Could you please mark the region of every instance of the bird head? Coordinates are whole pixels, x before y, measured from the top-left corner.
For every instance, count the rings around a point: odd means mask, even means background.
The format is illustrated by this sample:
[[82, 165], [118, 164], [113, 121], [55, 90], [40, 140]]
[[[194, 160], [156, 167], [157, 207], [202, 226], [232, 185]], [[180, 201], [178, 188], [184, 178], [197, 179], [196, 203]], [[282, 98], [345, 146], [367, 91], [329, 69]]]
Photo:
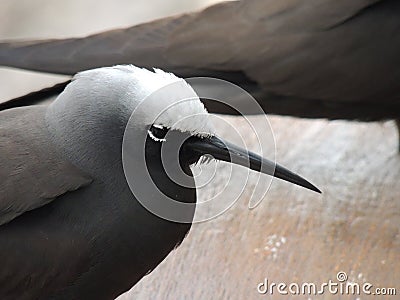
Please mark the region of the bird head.
[[[161, 152], [165, 155], [162, 163], [165, 167], [169, 162], [178, 161], [180, 166], [186, 173], [191, 174], [189, 166], [199, 162], [203, 156], [240, 165], [262, 173], [267, 174], [320, 193], [320, 190], [303, 178], [276, 163], [235, 145], [217, 136], [211, 122], [209, 114], [193, 88], [184, 80], [170, 73], [166, 73], [157, 69], [153, 72], [139, 69], [151, 77], [147, 80], [152, 87], [152, 91], [136, 106], [130, 118], [133, 127], [146, 128], [145, 155], [157, 161]], [[159, 83], [154, 84], [155, 80]]]

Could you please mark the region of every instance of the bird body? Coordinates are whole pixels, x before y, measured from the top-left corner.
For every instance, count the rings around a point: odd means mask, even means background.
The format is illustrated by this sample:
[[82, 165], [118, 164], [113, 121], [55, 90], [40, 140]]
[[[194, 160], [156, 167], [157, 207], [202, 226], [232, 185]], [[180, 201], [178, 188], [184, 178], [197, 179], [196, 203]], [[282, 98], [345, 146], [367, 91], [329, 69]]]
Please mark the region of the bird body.
[[[2, 299], [113, 299], [127, 290], [159, 264], [173, 249], [181, 243], [190, 228], [190, 224], [180, 224], [161, 219], [145, 209], [133, 196], [127, 186], [116, 186], [111, 191], [104, 183], [94, 181], [87, 187], [59, 196], [54, 202], [27, 213], [0, 227], [0, 255], [3, 259], [0, 274], [0, 294]], [[188, 201], [195, 201], [195, 190], [182, 191], [178, 188], [173, 191]]]
[[[131, 113], [118, 99], [104, 99], [108, 109], [95, 110], [101, 103], [101, 97], [71, 97], [67, 90], [65, 95], [50, 105], [20, 108], [2, 111], [0, 115], [1, 190], [0, 209], [0, 254], [3, 264], [0, 273], [0, 299], [42, 299], [50, 297], [56, 299], [112, 299], [130, 288], [164, 259], [168, 253], [181, 243], [190, 228], [190, 223], [171, 222], [158, 217], [145, 209], [135, 198], [129, 188], [122, 167], [121, 148], [124, 126]], [[157, 156], [153, 155], [148, 164], [148, 170], [156, 179], [159, 188], [168, 195], [173, 195], [176, 200], [195, 203], [196, 199], [195, 189], [182, 187], [173, 183], [158, 165]], [[111, 116], [116, 110], [119, 114], [119, 122], [106, 122], [107, 116]], [[106, 85], [105, 78], [98, 77], [99, 84]], [[95, 76], [81, 79], [84, 85]], [[83, 101], [80, 106], [74, 101]], [[76, 91], [72, 85], [71, 90]]]

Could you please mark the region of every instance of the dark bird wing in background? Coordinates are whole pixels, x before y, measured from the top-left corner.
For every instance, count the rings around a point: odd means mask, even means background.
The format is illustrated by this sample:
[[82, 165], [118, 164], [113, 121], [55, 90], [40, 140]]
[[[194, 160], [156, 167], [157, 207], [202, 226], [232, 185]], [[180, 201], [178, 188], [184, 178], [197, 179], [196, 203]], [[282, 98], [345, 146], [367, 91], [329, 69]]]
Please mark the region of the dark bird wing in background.
[[0, 111], [12, 108], [37, 104], [42, 102], [48, 98], [53, 97], [51, 96], [56, 96], [61, 93], [64, 89], [71, 81], [70, 80], [57, 84], [51, 87], [45, 88], [37, 91], [31, 92], [25, 95], [0, 103]]
[[[53, 73], [72, 74], [82, 70], [101, 66], [130, 63], [145, 67], [157, 67], [173, 72], [182, 77], [201, 76], [219, 77], [240, 85], [254, 95], [265, 112], [304, 117], [315, 117], [369, 120], [398, 119], [400, 115], [400, 29], [400, 2], [396, 0], [362, 0], [348, 1], [322, 0], [246, 0], [220, 3], [199, 12], [162, 19], [125, 29], [109, 31], [84, 38], [56, 40], [0, 43], [0, 65]], [[205, 101], [210, 112], [235, 113], [226, 107]]]

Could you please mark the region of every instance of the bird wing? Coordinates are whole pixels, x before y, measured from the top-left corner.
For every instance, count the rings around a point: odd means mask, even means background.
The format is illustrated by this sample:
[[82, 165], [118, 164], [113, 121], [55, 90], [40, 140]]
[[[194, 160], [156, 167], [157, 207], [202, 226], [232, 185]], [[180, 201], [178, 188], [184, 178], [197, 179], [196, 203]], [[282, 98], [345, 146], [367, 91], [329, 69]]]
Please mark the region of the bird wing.
[[[243, 51], [269, 40], [266, 37], [277, 37], [283, 34], [291, 39], [309, 33], [327, 30], [338, 26], [374, 4], [388, 0], [359, 0], [347, 1], [325, 0], [248, 0], [246, 1], [230, 1], [217, 4], [198, 12], [165, 18], [123, 29], [112, 30], [82, 38], [76, 38], [6, 42], [0, 43], [0, 65], [22, 68], [39, 71], [71, 75], [83, 70], [101, 66], [128, 63], [146, 67], [160, 67], [168, 69], [181, 69], [185, 74], [194, 71], [195, 75], [202, 69], [220, 71], [238, 71], [243, 63], [236, 65], [240, 60], [253, 61], [251, 53]], [[276, 47], [287, 53], [291, 43], [287, 42], [278, 45], [268, 44], [261, 47]], [[271, 54], [265, 53], [267, 57]]]
[[59, 196], [69, 191], [75, 190], [91, 183], [91, 178], [65, 159], [53, 145], [49, 138], [49, 134], [45, 122], [45, 114], [47, 106], [30, 106], [0, 112], [0, 225], [4, 224], [24, 213], [42, 206], [52, 201]]
[[[70, 39], [0, 43], [0, 64], [10, 66], [54, 73], [71, 74], [84, 69], [122, 63], [130, 63], [145, 67], [159, 67], [183, 77], [198, 76], [218, 77], [237, 84], [251, 93], [266, 112], [307, 117], [318, 117], [375, 120], [395, 118], [400, 115], [400, 89], [398, 83], [400, 79], [400, 58], [398, 54], [400, 50], [399, 18], [400, 2], [396, 0], [361, 0], [347, 1], [325, 0], [246, 0], [219, 3], [202, 11], [158, 20], [124, 29], [110, 31], [78, 39]], [[225, 107], [214, 107], [212, 103], [205, 103], [211, 112], [233, 113]], [[22, 103], [30, 101], [24, 97]], [[260, 113], [249, 111], [243, 113]]]

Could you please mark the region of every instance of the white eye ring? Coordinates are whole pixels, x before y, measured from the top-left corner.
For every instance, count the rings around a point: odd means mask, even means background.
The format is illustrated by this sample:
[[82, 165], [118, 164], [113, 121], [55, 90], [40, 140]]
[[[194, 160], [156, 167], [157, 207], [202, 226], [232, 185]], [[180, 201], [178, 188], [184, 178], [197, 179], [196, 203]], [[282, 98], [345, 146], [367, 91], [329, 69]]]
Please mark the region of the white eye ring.
[[151, 138], [155, 141], [158, 142], [163, 142], [167, 140], [164, 138], [158, 138], [155, 136], [154, 135], [151, 131], [152, 130], [148, 130], [148, 133]]
[[153, 124], [152, 126], [159, 129], [163, 129], [164, 127], [161, 125]]
[[165, 137], [166, 133], [168, 130], [166, 127], [158, 124], [153, 124], [148, 131], [148, 136], [149, 134], [150, 138], [157, 142], [163, 142], [167, 140], [163, 137]]

